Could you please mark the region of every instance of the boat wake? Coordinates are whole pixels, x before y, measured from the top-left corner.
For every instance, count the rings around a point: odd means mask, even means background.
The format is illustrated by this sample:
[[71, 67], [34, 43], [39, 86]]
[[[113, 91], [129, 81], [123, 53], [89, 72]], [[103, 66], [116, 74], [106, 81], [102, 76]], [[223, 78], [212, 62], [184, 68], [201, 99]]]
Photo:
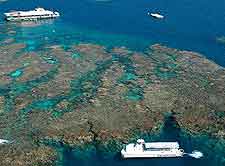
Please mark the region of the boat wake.
[[198, 159], [203, 157], [204, 156], [202, 152], [198, 151], [194, 150], [196, 151], [194, 151], [191, 153], [187, 154], [188, 156]]

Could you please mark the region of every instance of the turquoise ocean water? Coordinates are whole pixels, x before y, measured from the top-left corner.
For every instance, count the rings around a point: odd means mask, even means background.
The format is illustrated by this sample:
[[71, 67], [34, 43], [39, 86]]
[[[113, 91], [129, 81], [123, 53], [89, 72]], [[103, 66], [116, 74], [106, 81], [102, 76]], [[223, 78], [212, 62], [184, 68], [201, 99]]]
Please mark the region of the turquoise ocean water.
[[[35, 40], [35, 44], [45, 37], [49, 37], [49, 41], [62, 43], [75, 42], [79, 40], [110, 44], [119, 46], [124, 45], [134, 49], [142, 49], [150, 44], [161, 43], [171, 47], [195, 51], [202, 53], [210, 59], [221, 65], [225, 65], [225, 49], [223, 44], [217, 42], [216, 38], [225, 35], [225, 11], [225, 1], [221, 0], [214, 2], [206, 0], [199, 0], [198, 2], [190, 0], [179, 1], [175, 0], [171, 2], [163, 0], [152, 1], [140, 0], [136, 1], [122, 0], [105, 0], [101, 1], [95, 0], [76, 0], [72, 1], [68, 0], [51, 1], [37, 0], [25, 0], [22, 2], [18, 0], [10, 0], [0, 5], [1, 15], [6, 11], [13, 9], [15, 10], [22, 9], [30, 9], [39, 6], [57, 10], [61, 13], [62, 17], [56, 21], [49, 23], [48, 28], [44, 28], [47, 24], [36, 29], [21, 27], [21, 36], [17, 36], [25, 40]], [[155, 20], [147, 16], [147, 11], [154, 12], [159, 12], [165, 15], [166, 20]]]
[[[66, 47], [72, 43], [81, 42], [90, 42], [102, 44], [109, 47], [118, 46], [125, 46], [134, 50], [142, 50], [152, 44], [161, 43], [167, 46], [177, 48], [198, 52], [203, 54], [208, 58], [225, 67], [225, 46], [215, 40], [216, 38], [225, 35], [225, 0], [218, 0], [217, 2], [206, 0], [200, 0], [196, 1], [190, 0], [176, 0], [172, 1], [160, 0], [153, 1], [141, 0], [77, 0], [58, 0], [56, 1], [46, 0], [10, 0], [0, 4], [0, 11], [1, 16], [0, 31], [5, 32], [0, 34], [0, 40], [3, 40], [11, 35], [9, 31], [15, 28], [18, 33], [14, 37], [18, 43], [25, 42], [28, 46], [28, 51], [33, 51], [42, 49], [47, 45], [60, 44]], [[118, 154], [111, 157], [105, 157], [103, 153], [92, 151], [90, 156], [85, 159], [80, 159], [75, 150], [62, 147], [58, 147], [61, 157], [58, 165], [68, 166], [72, 166], [76, 165], [81, 166], [97, 165], [124, 166], [144, 166], [148, 165], [161, 166], [165, 165], [182, 166], [198, 166], [202, 165], [206, 166], [217, 165], [221, 165], [221, 159], [225, 161], [223, 154], [224, 149], [220, 149], [221, 146], [219, 140], [211, 140], [206, 136], [199, 137], [181, 136], [176, 134], [177, 130], [172, 129], [168, 133], [164, 133], [167, 137], [162, 136], [154, 137], [154, 141], [167, 140], [179, 141], [184, 149], [189, 152], [195, 149], [203, 151], [212, 150], [212, 152], [208, 152], [210, 155], [198, 160], [187, 157], [179, 159], [127, 160], [121, 160]], [[59, 19], [43, 21], [36, 23], [36, 26], [31, 26], [27, 23], [14, 24], [4, 22], [2, 14], [8, 10], [29, 9], [36, 7], [39, 6], [51, 9], [58, 10], [62, 15]], [[146, 15], [148, 11], [153, 12], [160, 12], [165, 16], [166, 20], [155, 20]], [[153, 136], [147, 135], [146, 140], [152, 140]], [[213, 155], [215, 149], [219, 150], [217, 154]], [[13, 75], [21, 74], [18, 70]], [[172, 133], [172, 137], [168, 136]]]

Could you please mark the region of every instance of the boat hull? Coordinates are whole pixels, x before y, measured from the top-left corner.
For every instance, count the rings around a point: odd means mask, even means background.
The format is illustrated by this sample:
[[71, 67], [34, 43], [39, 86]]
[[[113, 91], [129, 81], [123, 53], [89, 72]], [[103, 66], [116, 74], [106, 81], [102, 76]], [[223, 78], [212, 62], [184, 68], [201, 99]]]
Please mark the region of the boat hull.
[[26, 17], [5, 17], [5, 20], [8, 21], [31, 21], [43, 19], [53, 19], [59, 17], [59, 15], [54, 15], [52, 16], [40, 16]]
[[164, 152], [160, 151], [144, 152], [134, 153], [130, 152], [132, 153], [127, 152], [124, 150], [122, 150], [121, 153], [122, 158], [126, 159], [127, 158], [170, 158], [183, 157], [184, 153], [180, 152]]
[[164, 16], [157, 14], [151, 13], [150, 15], [154, 18], [159, 19], [163, 19], [164, 17]]

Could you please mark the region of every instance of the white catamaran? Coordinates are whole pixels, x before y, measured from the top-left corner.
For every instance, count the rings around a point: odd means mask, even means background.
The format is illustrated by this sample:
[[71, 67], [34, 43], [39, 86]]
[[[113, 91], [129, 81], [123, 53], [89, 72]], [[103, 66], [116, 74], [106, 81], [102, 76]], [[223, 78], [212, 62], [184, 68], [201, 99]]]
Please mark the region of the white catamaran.
[[195, 158], [200, 158], [204, 155], [202, 153], [198, 151], [194, 151], [190, 154], [185, 153], [183, 149], [180, 149], [178, 142], [158, 142], [144, 143], [146, 142], [142, 139], [138, 139], [136, 143], [135, 144], [133, 143], [126, 145], [126, 147], [125, 148], [121, 150], [121, 156], [124, 158], [148, 158], [167, 157], [183, 157], [184, 155], [188, 155]]
[[5, 18], [8, 21], [12, 21], [29, 20], [35, 20], [40, 19], [55, 18], [60, 16], [60, 14], [59, 13], [54, 11], [46, 10], [43, 8], [35, 8], [35, 10], [25, 11], [16, 11], [5, 13], [4, 12]]

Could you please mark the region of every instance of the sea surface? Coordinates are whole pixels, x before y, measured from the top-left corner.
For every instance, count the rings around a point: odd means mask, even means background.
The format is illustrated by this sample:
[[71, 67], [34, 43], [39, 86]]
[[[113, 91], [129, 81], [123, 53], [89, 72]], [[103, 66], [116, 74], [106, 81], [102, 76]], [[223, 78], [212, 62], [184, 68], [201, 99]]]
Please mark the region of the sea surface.
[[[31, 51], [39, 50], [48, 45], [60, 44], [66, 47], [72, 43], [81, 42], [89, 42], [101, 44], [108, 47], [121, 46], [125, 46], [133, 50], [143, 50], [152, 44], [159, 43], [170, 47], [193, 51], [201, 53], [209, 59], [222, 66], [225, 66], [225, 45], [216, 41], [216, 38], [225, 35], [225, 0], [212, 1], [206, 0], [200, 0], [196, 1], [192, 0], [176, 0], [172, 1], [160, 0], [74, 0], [59, 0], [55, 1], [47, 0], [10, 0], [0, 3], [0, 14], [1, 16], [0, 31], [7, 31], [7, 28], [12, 29], [13, 27], [17, 28], [17, 33], [15, 37], [17, 42], [24, 42], [29, 45], [28, 49]], [[82, 166], [97, 165], [122, 166], [145, 166], [149, 165], [158, 166], [170, 165], [177, 166], [212, 166], [211, 158], [205, 158], [196, 160], [189, 157], [174, 159], [128, 160], [121, 160], [119, 156], [115, 156], [110, 158], [105, 158], [101, 155], [95, 153], [86, 160], [78, 159], [72, 150], [62, 149], [62, 161], [59, 161], [59, 165], [68, 166], [73, 166], [77, 165]], [[3, 17], [3, 13], [9, 10], [17, 10], [21, 9], [25, 10], [34, 8], [38, 6], [59, 11], [62, 15], [59, 19], [53, 20], [42, 21], [34, 23], [21, 23], [17, 24], [4, 22]], [[183, 143], [183, 148], [190, 152], [196, 148], [205, 149], [200, 146], [206, 146], [208, 140], [212, 145], [213, 140], [209, 140], [205, 136], [202, 139], [182, 137], [178, 139]], [[162, 20], [157, 20], [152, 18], [147, 15], [148, 12], [159, 12], [166, 17]], [[10, 33], [4, 33], [0, 35], [0, 40], [10, 37]], [[175, 136], [173, 140], [178, 140]], [[155, 140], [163, 140], [159, 138]]]
[[[29, 40], [35, 40], [35, 44], [43, 37], [47, 38], [52, 42], [59, 42], [63, 43], [76, 42], [77, 40], [90, 41], [99, 43], [103, 43], [109, 46], [116, 45], [120, 46], [123, 45], [133, 49], [142, 49], [151, 44], [160, 43], [167, 46], [177, 48], [194, 51], [204, 54], [208, 58], [225, 67], [225, 46], [215, 40], [217, 37], [225, 36], [225, 0], [220, 0], [216, 1], [202, 0], [195, 1], [191, 0], [175, 0], [172, 2], [164, 0], [146, 1], [148, 0], [74, 0], [60, 0], [56, 1], [46, 0], [23, 0], [23, 3], [19, 0], [10, 0], [0, 4], [1, 15], [5, 12], [10, 10], [29, 9], [39, 6], [59, 11], [62, 15], [59, 20], [49, 23], [47, 30], [45, 25], [36, 29], [21, 27], [21, 38]], [[151, 18], [146, 14], [149, 12], [159, 12], [166, 17], [164, 20], [156, 20]]]

